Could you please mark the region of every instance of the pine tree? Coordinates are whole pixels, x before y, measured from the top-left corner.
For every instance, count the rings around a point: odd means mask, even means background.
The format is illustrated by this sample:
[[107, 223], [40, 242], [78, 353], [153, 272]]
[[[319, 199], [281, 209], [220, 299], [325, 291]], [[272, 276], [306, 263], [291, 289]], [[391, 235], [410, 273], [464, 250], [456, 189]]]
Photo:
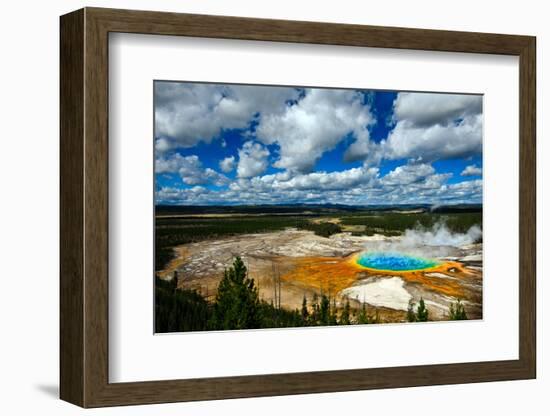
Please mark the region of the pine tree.
[[428, 321], [429, 313], [425, 305], [423, 298], [421, 298], [419, 302], [419, 305], [417, 309], [416, 316], [418, 322], [426, 322]]
[[414, 311], [415, 302], [410, 301], [408, 306], [407, 313], [407, 318], [408, 322], [416, 322], [417, 320], [416, 314]]
[[340, 316], [340, 324], [343, 325], [349, 325], [351, 324], [350, 317], [350, 306], [349, 299], [346, 299], [346, 302], [342, 312]]
[[255, 287], [254, 280], [247, 277], [247, 270], [243, 262], [240, 257], [236, 257], [232, 267], [224, 271], [224, 276], [219, 284], [213, 311], [212, 326], [216, 329], [242, 329], [259, 328], [261, 325], [261, 316], [260, 305], [257, 288]]
[[172, 288], [174, 292], [177, 289], [178, 285], [178, 272], [176, 269], [173, 274], [173, 276], [170, 282], [171, 282]]
[[363, 302], [362, 307], [362, 308], [359, 314], [358, 319], [358, 324], [369, 324], [370, 322], [369, 318], [368, 317], [366, 309], [366, 306]]
[[317, 325], [319, 320], [320, 314], [320, 308], [318, 302], [318, 297], [317, 293], [314, 293], [312, 300], [312, 312], [310, 316], [310, 321], [311, 325]]
[[307, 306], [307, 300], [305, 294], [304, 294], [302, 303], [301, 314], [302, 320], [304, 324], [304, 325], [308, 322], [309, 314]]
[[332, 306], [333, 307], [329, 309], [329, 325], [338, 325], [337, 315], [336, 308], [336, 301], [337, 300], [333, 299]]
[[449, 307], [449, 319], [452, 320], [466, 320], [468, 319], [463, 305], [460, 299], [457, 299], [456, 306], [453, 302]]
[[330, 301], [326, 295], [322, 295], [321, 300], [319, 314], [319, 324], [322, 325], [327, 325], [329, 324], [330, 316]]

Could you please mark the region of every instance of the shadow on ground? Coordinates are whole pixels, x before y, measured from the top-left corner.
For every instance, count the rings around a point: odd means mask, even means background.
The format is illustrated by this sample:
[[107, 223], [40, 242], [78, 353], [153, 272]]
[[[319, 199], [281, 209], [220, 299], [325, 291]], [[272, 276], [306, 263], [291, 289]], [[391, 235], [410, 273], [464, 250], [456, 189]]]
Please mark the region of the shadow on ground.
[[36, 390], [37, 390], [46, 395], [51, 397], [52, 398], [58, 399], [59, 397], [59, 386], [57, 385], [49, 384], [51, 385], [45, 384], [40, 384], [35, 386]]

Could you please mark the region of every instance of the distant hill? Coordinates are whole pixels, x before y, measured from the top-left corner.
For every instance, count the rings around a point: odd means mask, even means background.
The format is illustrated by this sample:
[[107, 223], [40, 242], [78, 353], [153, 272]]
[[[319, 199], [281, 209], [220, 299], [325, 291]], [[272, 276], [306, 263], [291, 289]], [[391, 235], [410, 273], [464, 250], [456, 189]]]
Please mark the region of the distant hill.
[[429, 211], [436, 213], [453, 213], [482, 212], [482, 204], [458, 204], [456, 205], [445, 205], [432, 207]]
[[427, 204], [374, 205], [360, 206], [354, 206], [339, 204], [283, 204], [279, 205], [241, 205], [235, 206], [231, 205], [205, 206], [165, 205], [157, 205], [155, 209], [156, 215], [226, 214], [302, 214], [306, 211], [315, 214], [346, 213], [373, 211], [407, 211], [418, 210], [426, 212], [441, 213], [457, 213], [482, 212], [482, 204], [476, 204], [441, 205], [435, 206]]

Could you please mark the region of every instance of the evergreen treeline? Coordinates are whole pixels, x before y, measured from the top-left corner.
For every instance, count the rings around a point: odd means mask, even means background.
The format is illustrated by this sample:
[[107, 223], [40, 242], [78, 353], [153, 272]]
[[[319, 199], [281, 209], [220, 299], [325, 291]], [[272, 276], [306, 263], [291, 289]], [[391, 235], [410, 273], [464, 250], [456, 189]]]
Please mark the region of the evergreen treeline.
[[409, 214], [397, 213], [378, 213], [366, 216], [360, 215], [353, 215], [342, 217], [342, 224], [347, 225], [361, 225], [365, 226], [365, 231], [354, 233], [361, 234], [371, 235], [375, 232], [390, 236], [395, 235], [399, 235], [407, 229], [412, 229], [419, 225], [426, 228], [431, 228], [437, 223], [443, 221], [450, 231], [463, 233], [468, 231], [471, 226], [476, 225], [482, 227], [482, 212], [466, 212], [464, 213], [451, 213], [447, 214], [425, 213], [413, 213]]
[[[213, 302], [209, 302], [194, 290], [177, 288], [177, 276], [168, 282], [157, 277], [155, 288], [155, 332], [161, 333], [168, 332], [273, 328], [315, 326], [342, 325], [380, 323], [378, 312], [370, 316], [364, 303], [360, 311], [352, 310], [348, 299], [338, 313], [335, 300], [323, 295], [314, 294], [309, 305], [304, 294], [301, 309], [290, 310], [279, 307], [260, 299], [254, 280], [248, 276], [247, 268], [238, 256], [230, 268], [224, 271], [224, 275], [219, 284], [216, 297]], [[424, 300], [420, 299], [418, 306], [411, 302], [407, 314], [407, 321], [418, 322], [428, 321], [429, 315]], [[463, 306], [460, 301], [450, 306], [449, 316], [451, 320], [467, 319]]]
[[207, 323], [211, 315], [211, 307], [208, 303], [201, 295], [194, 291], [176, 288], [176, 282], [177, 278], [167, 281], [157, 278], [155, 284], [155, 331], [160, 333], [169, 332], [200, 331], [209, 329]]
[[[423, 299], [421, 298], [415, 312], [415, 303], [413, 302], [409, 303], [407, 314], [407, 320], [410, 322], [425, 322], [429, 320], [429, 313], [426, 307]], [[448, 315], [450, 320], [467, 320], [468, 318], [463, 305], [459, 298], [455, 303], [451, 303], [449, 307], [449, 311]]]
[[231, 267], [225, 270], [224, 275], [219, 284], [215, 302], [209, 303], [196, 291], [177, 288], [177, 277], [169, 281], [156, 278], [155, 321], [155, 332], [172, 332], [214, 330], [246, 329], [315, 326], [361, 324], [378, 322], [378, 316], [368, 316], [364, 305], [357, 318], [351, 308], [347, 300], [340, 315], [337, 314], [335, 301], [324, 295], [319, 296], [315, 294], [309, 306], [304, 295], [301, 309], [290, 310], [276, 307], [272, 304], [259, 299], [257, 288], [253, 279], [249, 278], [246, 267], [238, 256]]
[[343, 229], [339, 225], [331, 222], [321, 222], [317, 223], [311, 222], [307, 220], [297, 222], [296, 226], [298, 229], [302, 229], [314, 232], [317, 235], [327, 238], [334, 234], [341, 233]]

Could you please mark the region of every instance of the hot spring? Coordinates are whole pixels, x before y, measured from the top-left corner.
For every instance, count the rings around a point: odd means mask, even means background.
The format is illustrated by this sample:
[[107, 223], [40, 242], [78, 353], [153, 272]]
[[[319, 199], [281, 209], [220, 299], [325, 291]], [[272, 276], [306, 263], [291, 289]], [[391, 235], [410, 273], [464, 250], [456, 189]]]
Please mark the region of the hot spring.
[[440, 265], [440, 262], [430, 259], [394, 252], [387, 252], [383, 253], [377, 252], [363, 252], [356, 257], [355, 262], [360, 266], [370, 269], [385, 271], [392, 271], [401, 272], [421, 270], [432, 268]]

